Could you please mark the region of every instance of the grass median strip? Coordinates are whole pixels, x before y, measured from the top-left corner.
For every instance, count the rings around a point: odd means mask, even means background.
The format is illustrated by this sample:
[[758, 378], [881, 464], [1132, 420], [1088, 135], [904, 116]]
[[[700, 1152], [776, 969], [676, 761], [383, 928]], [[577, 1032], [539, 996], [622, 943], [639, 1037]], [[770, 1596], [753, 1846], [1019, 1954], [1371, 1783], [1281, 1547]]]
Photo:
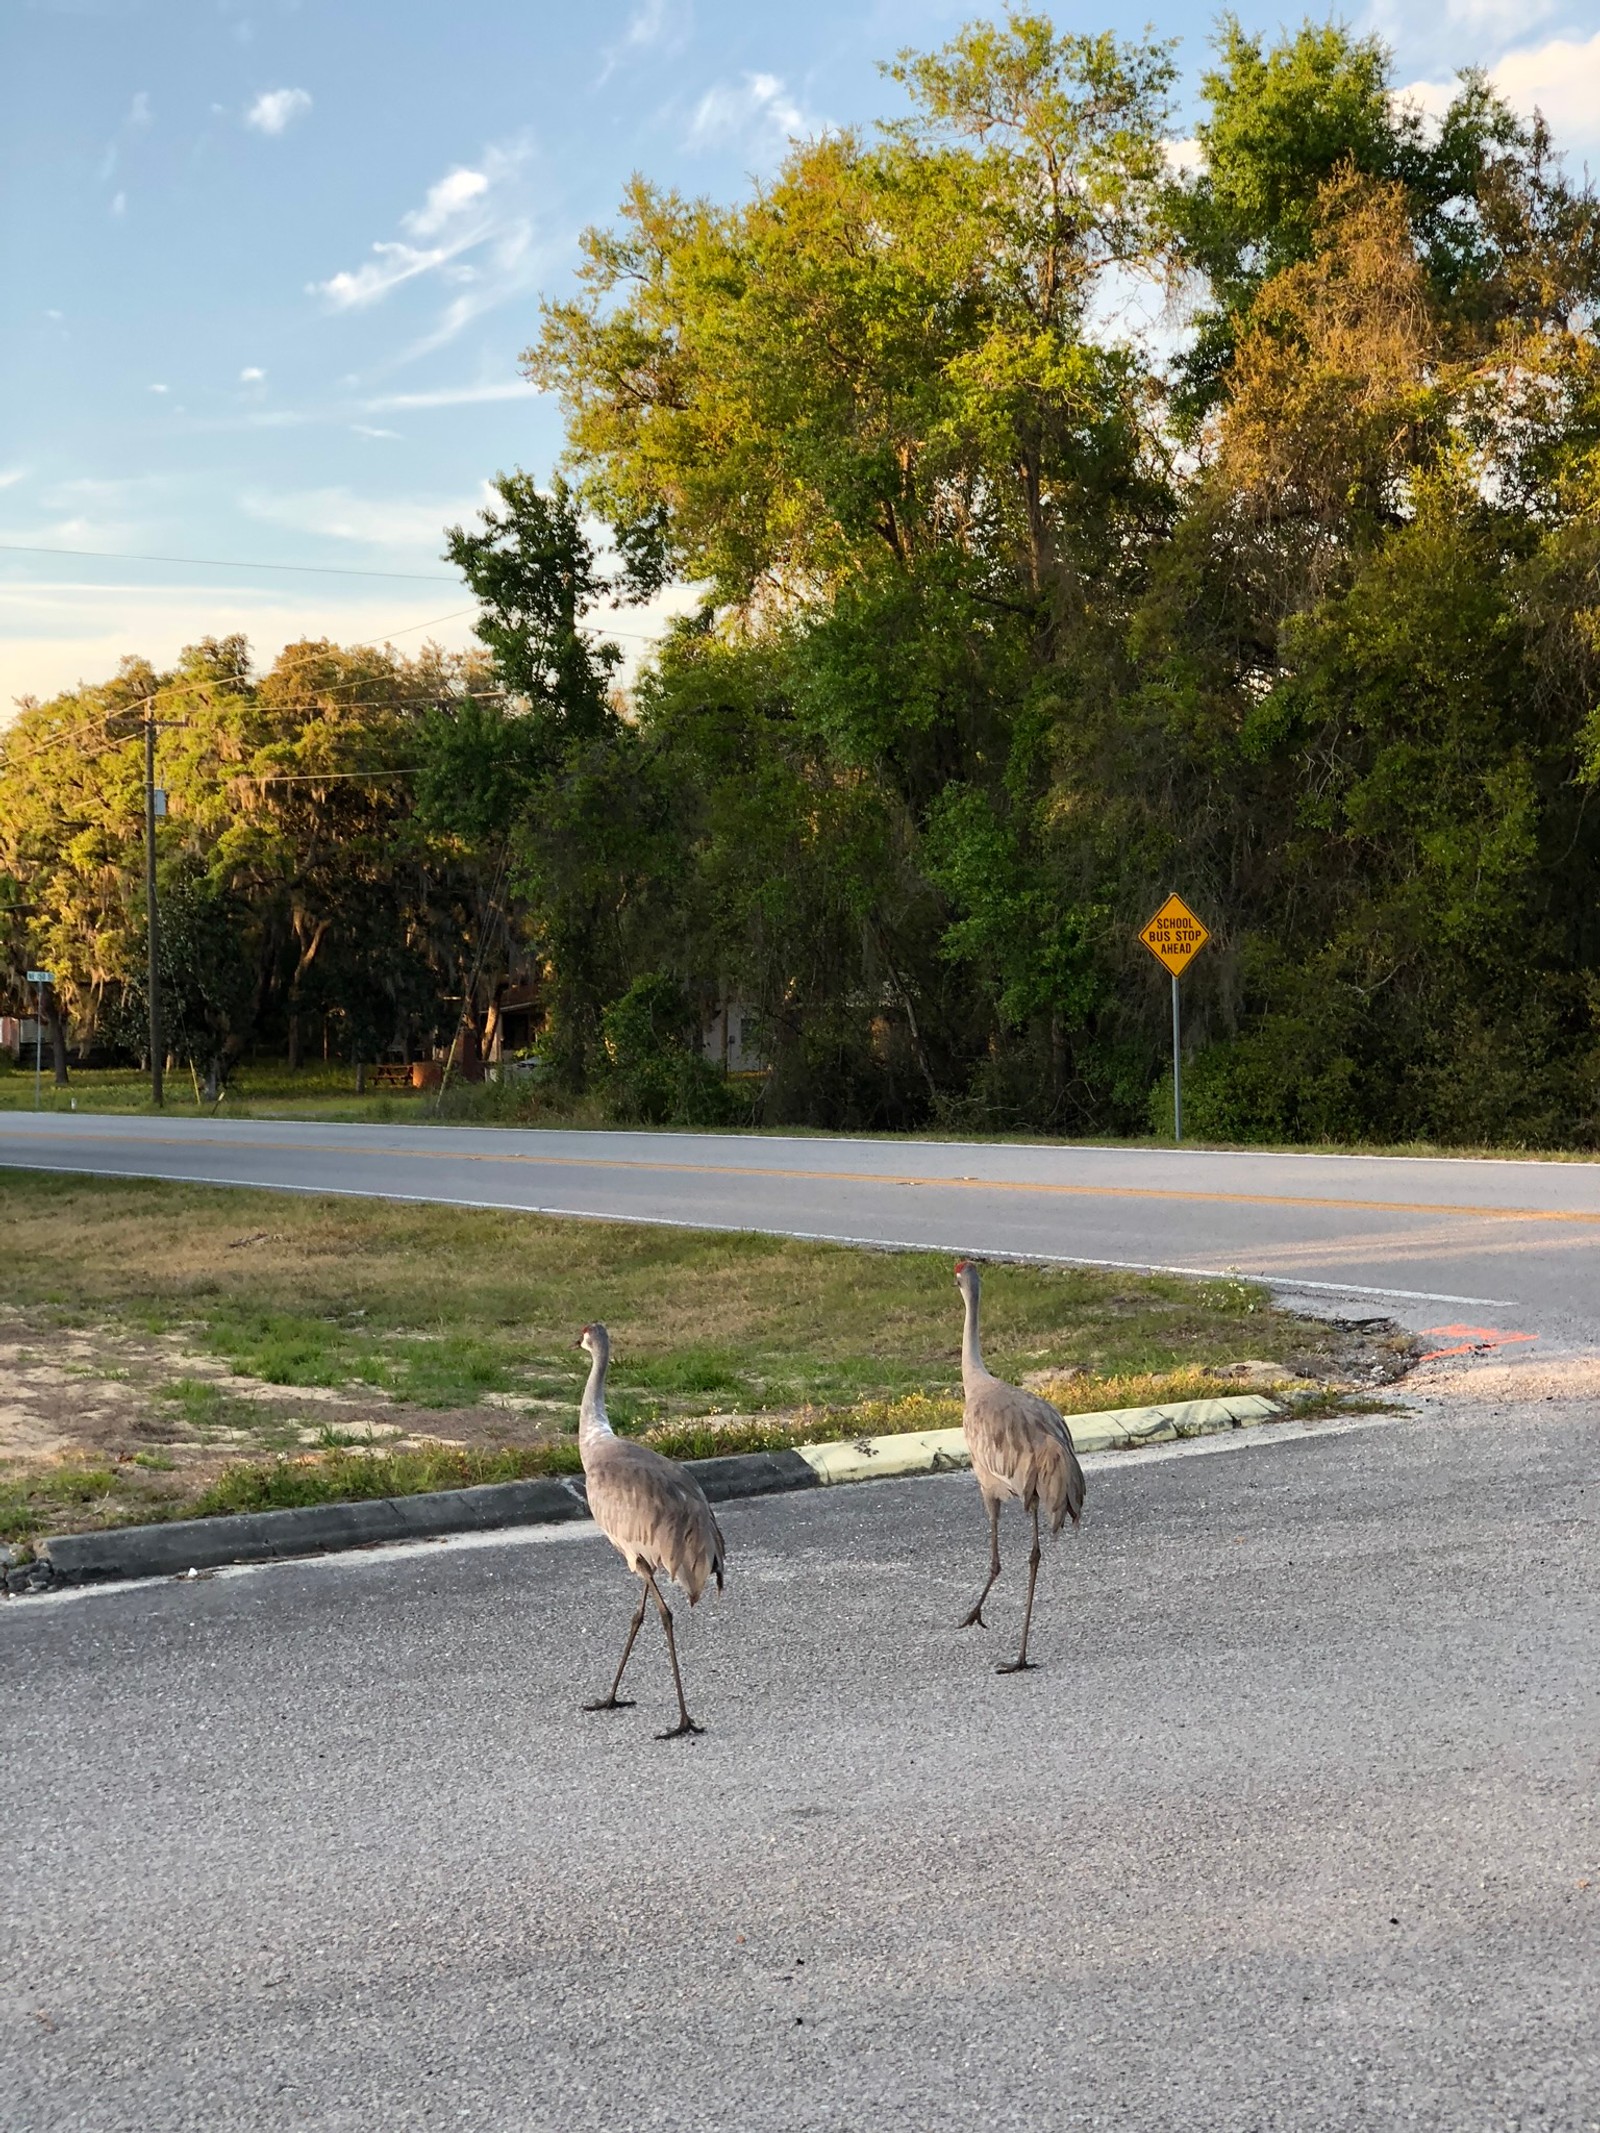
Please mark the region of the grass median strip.
[[[289, 1196], [177, 1184], [4, 1172], [0, 1197], [13, 1247], [0, 1333], [0, 1539], [15, 1541], [96, 1526], [391, 1495], [572, 1472], [583, 1360], [572, 1344], [586, 1319], [604, 1317], [617, 1345], [610, 1407], [617, 1424], [681, 1458], [950, 1427], [959, 1420], [958, 1311], [944, 1255], [882, 1253], [772, 1238], [566, 1222], [513, 1213]], [[1228, 1391], [1223, 1371], [1250, 1358], [1276, 1358], [1303, 1379], [1368, 1378], [1377, 1340], [1278, 1312], [1247, 1282], [998, 1267], [986, 1292], [988, 1348], [996, 1369], [1041, 1380], [1066, 1411], [1156, 1404]]]

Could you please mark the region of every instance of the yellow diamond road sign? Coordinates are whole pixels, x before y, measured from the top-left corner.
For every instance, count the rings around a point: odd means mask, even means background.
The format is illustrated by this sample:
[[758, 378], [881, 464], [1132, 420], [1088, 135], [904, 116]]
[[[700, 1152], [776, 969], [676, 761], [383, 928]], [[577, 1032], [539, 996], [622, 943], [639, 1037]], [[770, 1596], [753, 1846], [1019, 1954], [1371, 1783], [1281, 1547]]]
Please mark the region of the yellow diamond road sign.
[[1210, 938], [1208, 930], [1177, 895], [1171, 895], [1138, 936], [1142, 942], [1173, 976], [1178, 976]]

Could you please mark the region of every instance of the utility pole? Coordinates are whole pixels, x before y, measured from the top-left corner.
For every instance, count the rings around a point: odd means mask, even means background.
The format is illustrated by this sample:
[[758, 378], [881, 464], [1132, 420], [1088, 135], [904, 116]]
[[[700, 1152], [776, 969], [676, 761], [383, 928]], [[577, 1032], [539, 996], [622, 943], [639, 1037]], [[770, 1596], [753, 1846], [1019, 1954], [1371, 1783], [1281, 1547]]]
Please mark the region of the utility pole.
[[35, 1111], [40, 1110], [42, 1103], [42, 1052], [45, 988], [54, 984], [54, 971], [36, 969], [27, 971], [27, 982], [36, 987], [36, 1038]]
[[157, 723], [153, 706], [147, 708], [144, 725], [145, 779], [145, 861], [147, 916], [147, 989], [148, 995], [151, 1095], [154, 1107], [162, 1108], [164, 1100], [163, 1079], [164, 1057], [162, 1039], [159, 989], [159, 923], [156, 878], [155, 824], [157, 819], [155, 775], [155, 742]]
[[153, 1105], [164, 1106], [164, 1060], [159, 977], [160, 934], [157, 890], [155, 825], [167, 815], [167, 794], [155, 781], [155, 743], [159, 731], [180, 729], [188, 724], [187, 720], [158, 721], [153, 696], [145, 700], [143, 715], [144, 742], [145, 864], [147, 920], [147, 975], [151, 1088]]

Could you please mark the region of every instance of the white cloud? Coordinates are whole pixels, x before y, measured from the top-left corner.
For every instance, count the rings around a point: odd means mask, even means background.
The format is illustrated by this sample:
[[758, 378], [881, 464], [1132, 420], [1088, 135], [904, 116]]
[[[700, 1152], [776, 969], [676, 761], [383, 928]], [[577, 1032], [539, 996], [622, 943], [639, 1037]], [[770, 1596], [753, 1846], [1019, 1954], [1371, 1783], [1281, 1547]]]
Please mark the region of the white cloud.
[[[1600, 147], [1600, 32], [1585, 42], [1562, 38], [1508, 52], [1487, 70], [1491, 81], [1516, 111], [1528, 118], [1536, 108], [1548, 122], [1558, 151]], [[1458, 89], [1455, 81], [1417, 81], [1399, 94], [1434, 118], [1440, 117]]]
[[354, 270], [342, 270], [322, 283], [309, 285], [313, 293], [324, 295], [335, 310], [357, 309], [381, 300], [395, 288], [439, 266], [477, 238], [465, 238], [455, 246], [422, 250], [400, 242], [375, 242], [372, 247], [373, 257]]
[[240, 384], [252, 384], [264, 382], [266, 375], [264, 369], [256, 366], [248, 366], [241, 370], [239, 380]]
[[130, 137], [148, 130], [154, 119], [149, 93], [141, 90], [135, 94], [115, 133], [103, 150], [98, 167], [98, 177], [101, 183], [108, 183], [118, 168], [123, 143]]
[[1479, 34], [1499, 37], [1525, 30], [1554, 12], [1559, 0], [1448, 0], [1448, 17], [1451, 22]]
[[639, 54], [649, 52], [669, 53], [681, 50], [687, 44], [691, 17], [688, 5], [676, 6], [673, 0], [642, 0], [630, 16], [620, 39], [606, 49], [599, 81], [602, 86], [619, 67]]
[[368, 412], [399, 411], [516, 400], [538, 396], [538, 388], [525, 380], [508, 380], [469, 386], [446, 387], [422, 391], [384, 395], [371, 399], [365, 403]]
[[429, 188], [422, 208], [410, 211], [401, 217], [401, 224], [411, 235], [424, 238], [437, 235], [449, 223], [468, 209], [488, 192], [491, 181], [485, 172], [459, 166]]
[[1178, 140], [1168, 140], [1164, 145], [1164, 156], [1170, 171], [1187, 175], [1203, 169], [1205, 160], [1204, 151], [1198, 139], [1191, 137]]
[[357, 310], [383, 301], [400, 286], [430, 275], [464, 289], [445, 306], [430, 330], [393, 360], [402, 363], [451, 342], [471, 321], [527, 288], [534, 277], [533, 223], [526, 203], [525, 168], [530, 151], [526, 142], [488, 149], [477, 167], [455, 166], [429, 188], [422, 204], [399, 217], [406, 238], [375, 240], [365, 262], [307, 286], [335, 311]]
[[125, 191], [119, 190], [113, 197], [110, 204], [110, 212], [113, 217], [120, 219], [126, 214], [127, 198]]
[[0, 490], [9, 489], [26, 478], [27, 469], [19, 467], [0, 471]]
[[349, 426], [354, 434], [373, 440], [393, 440], [399, 438], [400, 433], [392, 429], [360, 423], [354, 423]]
[[266, 136], [273, 137], [281, 135], [295, 119], [311, 109], [313, 100], [308, 92], [300, 88], [285, 88], [261, 93], [244, 114], [244, 123]]
[[483, 268], [473, 275], [471, 292], [455, 297], [440, 314], [431, 330], [407, 346], [399, 360], [407, 363], [449, 344], [476, 318], [492, 310], [512, 296], [526, 289], [536, 277], [538, 261], [533, 248], [532, 226], [526, 219], [508, 223], [489, 240]]
[[673, 24], [673, 11], [666, 0], [644, 0], [630, 16], [621, 41], [623, 47], [632, 50], [648, 49], [659, 45], [665, 41]]
[[746, 73], [740, 85], [717, 84], [705, 92], [695, 110], [689, 130], [689, 146], [704, 149], [733, 141], [781, 151], [789, 138], [816, 131], [816, 123], [808, 119], [777, 76], [766, 73]]
[[153, 394], [162, 395], [168, 394], [169, 388], [166, 383], [151, 383], [147, 389]]
[[391, 551], [400, 549], [413, 555], [438, 556], [444, 528], [473, 514], [492, 494], [486, 484], [465, 501], [455, 498], [436, 501], [359, 496], [344, 486], [276, 494], [248, 493], [240, 499], [242, 509], [252, 518], [313, 537]]
[[1600, 35], [1599, 31], [1584, 43], [1558, 38], [1539, 46], [1508, 53], [1490, 70], [1492, 78], [1513, 107], [1526, 113], [1538, 108], [1550, 124], [1557, 146], [1600, 140]]

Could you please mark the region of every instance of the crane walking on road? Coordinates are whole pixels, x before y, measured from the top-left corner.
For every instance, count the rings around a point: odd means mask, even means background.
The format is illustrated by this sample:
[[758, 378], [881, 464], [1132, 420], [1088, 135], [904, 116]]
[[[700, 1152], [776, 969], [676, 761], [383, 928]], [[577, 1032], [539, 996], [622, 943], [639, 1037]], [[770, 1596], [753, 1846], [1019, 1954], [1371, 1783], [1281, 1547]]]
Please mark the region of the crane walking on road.
[[965, 1309], [962, 1361], [964, 1396], [963, 1430], [990, 1522], [990, 1570], [983, 1592], [960, 1626], [985, 1626], [981, 1609], [1000, 1573], [999, 1515], [1002, 1502], [1016, 1498], [1033, 1517], [1033, 1536], [1021, 1646], [1017, 1659], [997, 1667], [1002, 1674], [1032, 1669], [1027, 1652], [1040, 1554], [1040, 1505], [1049, 1513], [1052, 1533], [1057, 1535], [1067, 1518], [1078, 1524], [1086, 1485], [1066, 1422], [1044, 1398], [999, 1380], [984, 1366], [979, 1345], [979, 1269], [972, 1261], [957, 1261], [955, 1276]]
[[614, 1435], [605, 1408], [605, 1381], [611, 1344], [604, 1324], [585, 1325], [578, 1343], [593, 1359], [580, 1407], [579, 1442], [589, 1507], [596, 1524], [642, 1582], [639, 1602], [609, 1696], [584, 1707], [591, 1711], [632, 1708], [617, 1695], [650, 1598], [654, 1598], [664, 1628], [679, 1708], [679, 1724], [657, 1737], [667, 1739], [703, 1732], [687, 1711], [675, 1645], [673, 1617], [655, 1581], [658, 1570], [675, 1580], [694, 1607], [711, 1577], [722, 1590], [725, 1553], [723, 1538], [699, 1483], [674, 1462], [649, 1447]]

